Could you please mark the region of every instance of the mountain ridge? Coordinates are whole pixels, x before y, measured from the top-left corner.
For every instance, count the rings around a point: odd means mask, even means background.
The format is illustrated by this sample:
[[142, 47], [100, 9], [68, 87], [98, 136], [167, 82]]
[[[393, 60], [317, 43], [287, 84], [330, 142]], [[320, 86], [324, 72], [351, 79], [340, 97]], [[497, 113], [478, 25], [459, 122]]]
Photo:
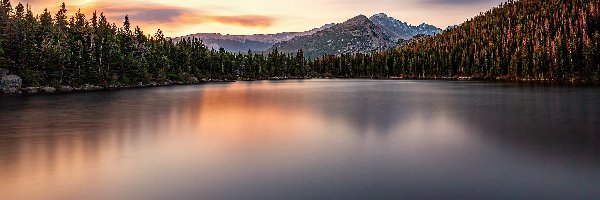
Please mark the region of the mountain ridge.
[[[174, 42], [178, 42], [184, 39], [188, 39], [195, 38], [203, 40], [206, 46], [213, 49], [218, 49], [222, 47], [227, 51], [234, 52], [251, 50], [252, 51], [264, 51], [270, 48], [273, 44], [289, 40], [299, 36], [309, 35], [318, 32], [318, 31], [332, 27], [336, 23], [329, 23], [317, 28], [302, 32], [285, 32], [270, 34], [235, 35], [216, 33], [200, 33], [187, 35], [179, 37], [173, 38]], [[233, 46], [241, 46], [237, 48]], [[245, 45], [243, 44], [251, 44], [249, 45]]]
[[368, 53], [377, 50], [384, 50], [396, 46], [384, 32], [381, 28], [364, 15], [358, 15], [342, 23], [334, 25], [330, 28], [322, 30], [314, 34], [295, 38], [291, 40], [275, 44], [270, 50], [276, 49], [281, 52], [287, 53], [291, 53], [302, 49], [307, 57], [312, 58], [327, 54], [336, 53], [334, 54], [347, 53]]
[[390, 17], [383, 13], [378, 13], [369, 18], [362, 14], [354, 17], [342, 23], [337, 24], [330, 28], [322, 30], [317, 33], [274, 44], [270, 51], [277, 49], [279, 51], [286, 53], [292, 53], [302, 48], [306, 56], [312, 58], [330, 54], [364, 53], [368, 53], [396, 48], [405, 44], [415, 36], [420, 35], [434, 35], [442, 32], [442, 30], [432, 25], [424, 23], [417, 26], [413, 26]]
[[[292, 53], [302, 49], [311, 57], [327, 54], [348, 53], [355, 53], [359, 52], [366, 53], [379, 50], [384, 50], [402, 45], [413, 37], [420, 34], [430, 35], [434, 35], [442, 32], [442, 30], [432, 25], [424, 23], [414, 26], [391, 17], [384, 13], [379, 13], [369, 17], [361, 14], [349, 19], [342, 23], [329, 23], [317, 28], [302, 32], [286, 32], [271, 34], [234, 35], [215, 33], [200, 33], [174, 38], [175, 43], [184, 39], [198, 38], [203, 41], [206, 46], [210, 49], [215, 49], [224, 48], [224, 50], [231, 52], [244, 52], [249, 51], [260, 52], [271, 51], [276, 48], [283, 52]], [[337, 35], [345, 35], [346, 39], [333, 41], [334, 37], [327, 40], [318, 39], [312, 36], [319, 32], [327, 30], [344, 23], [345, 28], [340, 28], [336, 29], [339, 33], [327, 33]], [[345, 31], [360, 31], [361, 28], [365, 40], [360, 41], [350, 39], [351, 34], [341, 33]], [[374, 34], [372, 38], [365, 37], [371, 33], [364, 32], [368, 29], [372, 29]], [[368, 26], [366, 27], [356, 27], [352, 28], [351, 26]], [[297, 40], [302, 42], [289, 42], [293, 40]], [[311, 44], [306, 47], [301, 44]], [[320, 37], [324, 34], [318, 34]], [[337, 42], [341, 44], [334, 44]]]

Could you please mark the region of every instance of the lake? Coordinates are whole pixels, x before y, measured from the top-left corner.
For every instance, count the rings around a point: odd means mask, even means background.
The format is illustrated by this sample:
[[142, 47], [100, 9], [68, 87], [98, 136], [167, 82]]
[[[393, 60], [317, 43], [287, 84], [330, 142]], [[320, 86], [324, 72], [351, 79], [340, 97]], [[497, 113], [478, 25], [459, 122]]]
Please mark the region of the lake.
[[226, 83], [50, 95], [0, 97], [0, 200], [70, 199], [102, 200], [173, 199], [182, 200], [297, 199], [600, 199], [600, 87], [542, 86], [506, 83], [443, 81], [324, 80], [288, 80]]

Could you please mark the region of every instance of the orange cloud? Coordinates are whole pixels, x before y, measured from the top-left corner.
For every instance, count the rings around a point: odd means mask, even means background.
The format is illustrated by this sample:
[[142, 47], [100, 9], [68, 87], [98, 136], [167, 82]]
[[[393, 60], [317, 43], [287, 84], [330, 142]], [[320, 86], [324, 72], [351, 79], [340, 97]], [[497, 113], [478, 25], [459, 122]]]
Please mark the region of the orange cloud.
[[212, 15], [208, 13], [192, 9], [172, 6], [133, 2], [135, 3], [97, 3], [88, 5], [81, 9], [85, 13], [91, 13], [94, 11], [103, 12], [107, 18], [116, 23], [122, 21], [124, 17], [127, 13], [134, 24], [140, 24], [165, 25], [171, 27], [176, 27], [188, 25], [196, 25], [206, 23], [219, 23], [223, 24], [250, 27], [268, 27], [272, 25], [275, 19], [267, 16], [253, 15], [238, 15], [230, 16]]
[[264, 16], [248, 15], [244, 15], [240, 16], [213, 16], [213, 20], [221, 23], [228, 24], [234, 24], [243, 26], [258, 27], [267, 27], [271, 26], [273, 22], [273, 18]]

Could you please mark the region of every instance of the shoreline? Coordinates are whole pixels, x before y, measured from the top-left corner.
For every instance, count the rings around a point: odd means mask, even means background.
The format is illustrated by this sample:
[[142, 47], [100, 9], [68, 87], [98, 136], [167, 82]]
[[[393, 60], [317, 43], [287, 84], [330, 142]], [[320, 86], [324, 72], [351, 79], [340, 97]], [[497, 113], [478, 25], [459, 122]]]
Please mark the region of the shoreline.
[[222, 80], [211, 80], [209, 81], [202, 81], [189, 83], [179, 82], [171, 82], [157, 83], [143, 84], [120, 86], [111, 85], [109, 86], [102, 86], [90, 85], [90, 84], [79, 87], [67, 86], [54, 87], [50, 86], [32, 87], [25, 87], [17, 89], [16, 88], [16, 92], [10, 93], [5, 93], [0, 90], [0, 96], [26, 96], [45, 95], [58, 94], [81, 93], [93, 92], [106, 91], [111, 91], [131, 89], [155, 88], [160, 87], [169, 87], [191, 85], [215, 84], [218, 83], [230, 83], [236, 81]]
[[544, 79], [507, 79], [499, 78], [495, 79], [471, 77], [443, 77], [421, 78], [390, 77], [386, 78], [354, 77], [355, 78], [338, 77], [319, 77], [315, 78], [285, 78], [267, 79], [245, 80], [209, 80], [189, 83], [179, 82], [171, 82], [171, 81], [160, 83], [151, 82], [150, 84], [142, 84], [122, 86], [116, 86], [114, 85], [106, 86], [86, 85], [78, 87], [68, 86], [53, 87], [49, 86], [37, 87], [25, 87], [16, 89], [16, 92], [8, 93], [0, 92], [0, 96], [28, 96], [41, 95], [58, 94], [81, 93], [104, 91], [112, 91], [130, 89], [139, 89], [146, 88], [167, 87], [197, 85], [227, 83], [242, 82], [271, 81], [302, 80], [322, 79], [323, 80], [350, 80], [354, 79], [359, 80], [407, 80], [440, 81], [456, 81], [473, 82], [482, 81], [492, 83], [516, 83], [521, 84], [525, 83], [530, 84], [541, 84], [551, 86], [600, 86], [600, 81], [596, 80], [563, 80], [563, 81]]

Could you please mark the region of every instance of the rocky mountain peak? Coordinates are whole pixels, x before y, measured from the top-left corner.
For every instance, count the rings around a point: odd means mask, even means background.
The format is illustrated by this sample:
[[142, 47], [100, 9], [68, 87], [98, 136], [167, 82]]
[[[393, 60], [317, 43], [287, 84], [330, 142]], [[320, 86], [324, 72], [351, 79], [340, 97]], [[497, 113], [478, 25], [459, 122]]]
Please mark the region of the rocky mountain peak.
[[370, 18], [372, 19], [373, 18], [388, 18], [388, 15], [384, 13], [379, 13], [374, 15]]
[[432, 25], [427, 24], [423, 23], [417, 26], [414, 26], [388, 16], [383, 13], [378, 14], [374, 15], [369, 19], [374, 23], [381, 27], [381, 28], [387, 35], [391, 37], [392, 40], [397, 41], [401, 39], [404, 40], [409, 40], [414, 36], [418, 34], [434, 35], [438, 33], [442, 32], [442, 30]]
[[361, 14], [361, 15], [356, 16], [350, 19], [343, 23], [344, 24], [358, 24], [363, 23], [367, 22], [366, 23], [370, 22], [369, 18], [368, 18], [364, 15]]

